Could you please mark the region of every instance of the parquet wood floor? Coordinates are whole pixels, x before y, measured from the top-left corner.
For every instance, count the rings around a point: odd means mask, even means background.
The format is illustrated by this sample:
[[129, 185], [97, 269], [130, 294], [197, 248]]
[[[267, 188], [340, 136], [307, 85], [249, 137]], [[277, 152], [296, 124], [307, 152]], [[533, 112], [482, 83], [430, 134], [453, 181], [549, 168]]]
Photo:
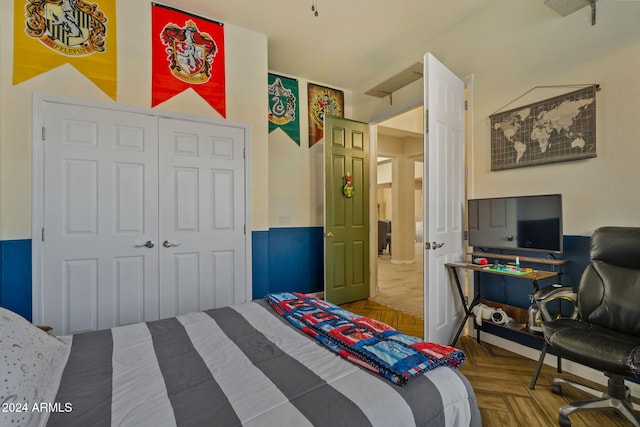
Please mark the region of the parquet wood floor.
[[[455, 345], [465, 352], [467, 358], [460, 370], [467, 377], [474, 388], [485, 427], [515, 426], [544, 427], [557, 425], [558, 408], [568, 402], [588, 399], [592, 397], [571, 387], [564, 387], [562, 397], [550, 392], [550, 386], [554, 377], [565, 377], [573, 379], [600, 390], [605, 390], [602, 386], [565, 373], [558, 374], [555, 368], [545, 365], [533, 391], [528, 388], [537, 362], [500, 348], [486, 343], [477, 343], [473, 337], [462, 336]], [[355, 313], [382, 321], [409, 335], [423, 336], [423, 319], [397, 311], [369, 300], [365, 300], [342, 305], [346, 309]], [[571, 416], [572, 427], [620, 427], [633, 425], [614, 410], [605, 411], [584, 411]]]

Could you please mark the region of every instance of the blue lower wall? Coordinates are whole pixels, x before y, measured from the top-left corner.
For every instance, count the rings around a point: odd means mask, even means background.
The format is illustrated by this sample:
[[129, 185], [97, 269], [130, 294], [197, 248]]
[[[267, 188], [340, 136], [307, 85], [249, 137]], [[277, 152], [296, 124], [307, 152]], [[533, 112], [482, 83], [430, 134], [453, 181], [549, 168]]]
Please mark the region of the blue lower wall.
[[[264, 231], [252, 231], [253, 287], [253, 299], [260, 298], [271, 292], [293, 291], [306, 292], [319, 292], [323, 290], [324, 273], [322, 227], [298, 227], [294, 228], [275, 228]], [[32, 315], [31, 240], [9, 240], [0, 242], [0, 306], [6, 307], [30, 319]], [[522, 279], [505, 276], [482, 275], [482, 296], [487, 299], [525, 308], [529, 306], [529, 296], [532, 291], [531, 285]], [[577, 286], [584, 267], [588, 264], [589, 256], [590, 237], [564, 236], [564, 252], [560, 258], [568, 260], [563, 270], [562, 283]], [[532, 346], [540, 346], [541, 342], [536, 342]], [[520, 341], [517, 336], [508, 338]], [[523, 263], [523, 267], [530, 266]]]
[[32, 282], [31, 278], [32, 274], [31, 261], [31, 239], [26, 240], [14, 240], [0, 241], [0, 305], [20, 314], [31, 321], [32, 315]]
[[[322, 291], [324, 286], [324, 254], [323, 227], [298, 227], [296, 228], [273, 228], [266, 232], [253, 232], [253, 299], [261, 298], [272, 292], [296, 291], [306, 293]], [[261, 273], [265, 275], [261, 279], [257, 278]]]
[[[252, 247], [253, 299], [260, 298], [271, 292], [293, 291], [306, 292], [318, 292], [323, 290], [323, 227], [300, 227], [298, 228], [277, 228], [264, 231], [252, 231]], [[7, 308], [30, 320], [32, 319], [32, 284], [31, 239], [0, 241], [0, 306]]]

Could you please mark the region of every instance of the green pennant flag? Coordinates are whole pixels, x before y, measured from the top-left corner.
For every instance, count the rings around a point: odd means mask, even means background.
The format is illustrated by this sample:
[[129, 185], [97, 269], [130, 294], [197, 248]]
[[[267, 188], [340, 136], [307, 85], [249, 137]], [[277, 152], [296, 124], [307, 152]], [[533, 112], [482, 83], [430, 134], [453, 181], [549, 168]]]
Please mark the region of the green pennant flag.
[[298, 90], [298, 80], [270, 74], [268, 76], [268, 101], [269, 109], [268, 113], [269, 123], [269, 134], [277, 128], [281, 128], [297, 145], [300, 145], [300, 130], [299, 113]]

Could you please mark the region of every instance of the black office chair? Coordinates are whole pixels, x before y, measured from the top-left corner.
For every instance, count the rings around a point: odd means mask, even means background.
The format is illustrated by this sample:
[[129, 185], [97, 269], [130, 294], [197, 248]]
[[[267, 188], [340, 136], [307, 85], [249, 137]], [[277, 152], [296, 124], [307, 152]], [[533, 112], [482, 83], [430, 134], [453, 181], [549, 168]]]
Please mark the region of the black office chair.
[[603, 393], [566, 379], [555, 379], [552, 388], [553, 393], [561, 394], [561, 384], [570, 385], [600, 398], [571, 403], [560, 408], [558, 421], [561, 426], [571, 426], [568, 416], [577, 411], [602, 408], [615, 408], [635, 425], [640, 427], [640, 414], [634, 411], [629, 391], [624, 382], [624, 377], [640, 377], [640, 228], [630, 227], [603, 227], [596, 230], [591, 239], [590, 264], [584, 271], [579, 285], [578, 296], [579, 319], [560, 319], [542, 324], [546, 340], [560, 357], [579, 363], [603, 372], [608, 377], [608, 390]]

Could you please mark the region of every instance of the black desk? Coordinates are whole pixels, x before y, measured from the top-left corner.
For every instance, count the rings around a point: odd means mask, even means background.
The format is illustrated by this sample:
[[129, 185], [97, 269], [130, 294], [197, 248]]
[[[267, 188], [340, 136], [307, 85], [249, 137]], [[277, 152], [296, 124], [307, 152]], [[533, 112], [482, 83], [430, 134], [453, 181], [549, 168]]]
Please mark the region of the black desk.
[[[487, 266], [463, 262], [446, 263], [445, 265], [451, 278], [456, 286], [460, 300], [464, 308], [465, 314], [453, 339], [450, 345], [454, 346], [462, 331], [466, 322], [470, 318], [475, 319], [475, 315], [471, 311], [480, 301], [480, 280], [476, 282], [474, 288], [474, 295], [472, 300], [468, 302], [463, 290], [458, 273], [458, 269], [483, 273], [510, 276], [517, 278], [527, 279], [531, 281], [533, 288], [533, 293], [539, 289], [539, 280], [554, 278], [559, 278], [562, 274], [562, 265], [566, 264], [567, 260], [547, 259], [528, 257], [518, 257], [521, 262], [535, 263], [548, 265], [554, 271], [540, 270], [535, 270], [524, 274], [520, 273], [516, 274], [512, 272], [487, 268]], [[509, 255], [482, 253], [472, 253], [472, 257], [482, 256], [482, 257], [506, 260], [515, 260], [516, 256]], [[541, 368], [544, 357], [547, 349], [545, 344], [539, 362], [531, 382], [530, 388], [533, 389]], [[517, 329], [509, 328], [514, 331], [535, 336], [540, 338], [540, 336], [531, 333], [524, 328]], [[476, 329], [476, 340], [480, 343], [480, 328], [474, 325]], [[561, 362], [559, 357], [557, 368], [561, 373]], [[510, 307], [500, 303], [502, 307], [508, 308]], [[522, 310], [519, 306], [513, 309]]]
[[[488, 269], [486, 266], [469, 263], [459, 263], [449, 263], [445, 264], [451, 277], [457, 288], [459, 296], [465, 311], [465, 316], [461, 323], [451, 344], [453, 346], [459, 337], [466, 322], [469, 317], [475, 317], [471, 310], [475, 305], [479, 303], [480, 295], [480, 288], [479, 283], [475, 286], [474, 297], [469, 304], [467, 303], [458, 273], [458, 269], [470, 270], [484, 273], [508, 276], [531, 280], [534, 293], [538, 288], [538, 281], [551, 278], [557, 277], [562, 273], [559, 271], [550, 271], [536, 270], [532, 272], [524, 274], [516, 274], [506, 271]], [[477, 329], [477, 340], [479, 343], [480, 329]]]

